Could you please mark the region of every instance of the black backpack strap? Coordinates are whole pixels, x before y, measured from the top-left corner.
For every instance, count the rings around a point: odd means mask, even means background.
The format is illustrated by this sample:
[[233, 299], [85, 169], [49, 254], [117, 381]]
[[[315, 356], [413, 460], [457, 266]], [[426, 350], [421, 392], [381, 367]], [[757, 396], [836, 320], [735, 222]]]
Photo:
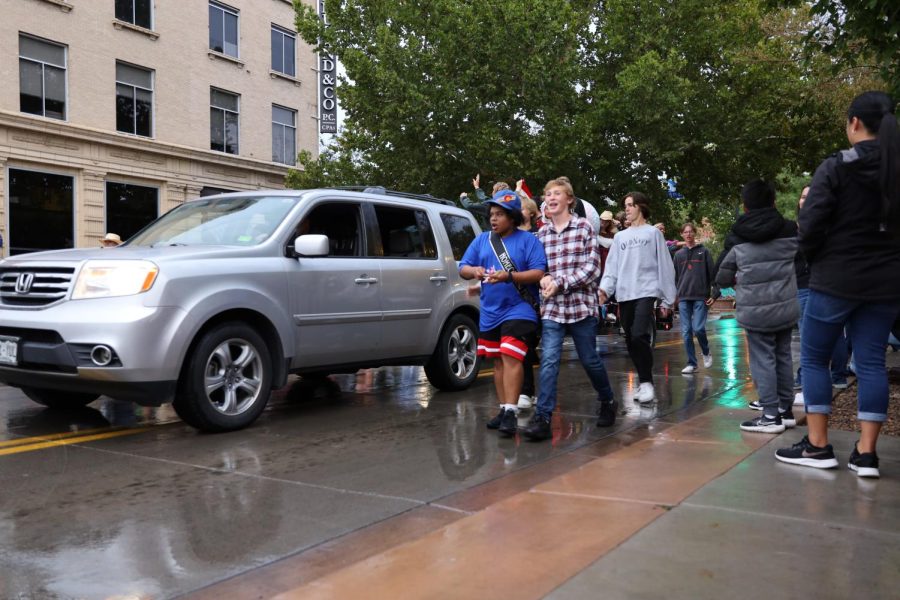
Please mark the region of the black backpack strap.
[[[491, 231], [489, 238], [492, 249], [503, 269], [512, 274], [518, 271], [500, 235]], [[534, 309], [540, 322], [540, 308], [539, 304], [530, 291], [526, 287], [519, 284], [513, 283], [521, 298]]]

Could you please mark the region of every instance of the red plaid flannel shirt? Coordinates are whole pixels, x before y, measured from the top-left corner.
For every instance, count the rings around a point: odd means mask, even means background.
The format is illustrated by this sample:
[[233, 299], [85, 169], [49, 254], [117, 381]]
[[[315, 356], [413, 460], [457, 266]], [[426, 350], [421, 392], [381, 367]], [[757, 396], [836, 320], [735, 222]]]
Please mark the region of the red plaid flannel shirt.
[[548, 262], [548, 274], [552, 276], [559, 286], [559, 292], [552, 297], [544, 300], [541, 308], [542, 318], [561, 323], [573, 323], [598, 314], [599, 302], [598, 296], [601, 271], [601, 261], [597, 236], [587, 219], [573, 216], [567, 225], [561, 232], [557, 232], [552, 221], [548, 220], [541, 228], [537, 234], [544, 247]]

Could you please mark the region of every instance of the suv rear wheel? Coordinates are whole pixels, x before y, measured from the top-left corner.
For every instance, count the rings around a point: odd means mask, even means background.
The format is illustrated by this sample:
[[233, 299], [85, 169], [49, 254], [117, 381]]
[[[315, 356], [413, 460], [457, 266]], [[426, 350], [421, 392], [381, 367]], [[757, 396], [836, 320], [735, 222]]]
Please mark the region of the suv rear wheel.
[[61, 391], [41, 388], [23, 387], [22, 391], [28, 398], [37, 403], [53, 409], [60, 409], [60, 410], [81, 408], [100, 397], [96, 394]]
[[477, 376], [477, 328], [475, 322], [469, 317], [463, 314], [456, 314], [450, 318], [444, 327], [433, 355], [424, 368], [430, 383], [439, 389], [447, 391], [456, 391], [468, 388]]
[[187, 359], [174, 403], [175, 411], [184, 422], [199, 429], [211, 432], [229, 431], [243, 428], [255, 421], [266, 406], [271, 392], [272, 370], [270, 354], [262, 337], [249, 325], [237, 322], [229, 322], [213, 327], [202, 336]]

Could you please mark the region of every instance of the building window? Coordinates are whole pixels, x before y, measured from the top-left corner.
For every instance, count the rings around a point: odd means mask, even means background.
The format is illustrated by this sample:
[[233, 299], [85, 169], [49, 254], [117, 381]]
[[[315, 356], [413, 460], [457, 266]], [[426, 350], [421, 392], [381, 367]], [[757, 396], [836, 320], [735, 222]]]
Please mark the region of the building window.
[[118, 234], [124, 240], [128, 239], [152, 221], [158, 217], [158, 188], [115, 182], [106, 182], [106, 231]]
[[117, 131], [148, 137], [152, 136], [153, 106], [153, 71], [118, 62], [116, 62], [116, 119]]
[[239, 14], [237, 10], [216, 2], [209, 2], [209, 49], [237, 58], [239, 56], [238, 49], [238, 18]]
[[239, 95], [211, 88], [210, 93], [210, 121], [211, 149], [232, 154], [238, 154], [239, 134]]
[[9, 250], [12, 255], [44, 250], [72, 248], [74, 232], [74, 206], [73, 177], [48, 173], [15, 169], [9, 168]]
[[294, 165], [296, 158], [296, 111], [274, 105], [272, 105], [272, 142], [273, 162], [290, 165]]
[[295, 54], [296, 36], [288, 30], [272, 25], [271, 34], [271, 40], [272, 70], [278, 72], [291, 76], [295, 76]]
[[66, 120], [66, 46], [23, 35], [19, 35], [20, 109], [23, 112], [57, 119]]
[[115, 0], [115, 18], [147, 29], [152, 29], [152, 0]]

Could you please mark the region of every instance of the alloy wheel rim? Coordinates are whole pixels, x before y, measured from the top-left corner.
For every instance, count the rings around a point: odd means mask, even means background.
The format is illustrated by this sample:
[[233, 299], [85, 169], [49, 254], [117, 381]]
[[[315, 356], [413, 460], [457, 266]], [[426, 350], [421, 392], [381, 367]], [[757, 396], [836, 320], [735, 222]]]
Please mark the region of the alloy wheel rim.
[[477, 356], [477, 341], [472, 330], [467, 327], [460, 325], [455, 328], [449, 339], [448, 358], [449, 368], [458, 379], [465, 379], [470, 376], [475, 367]]
[[207, 399], [212, 407], [218, 412], [227, 416], [238, 416], [254, 405], [261, 393], [263, 371], [261, 358], [253, 345], [244, 339], [232, 338], [221, 343], [209, 356], [205, 370], [204, 386]]

